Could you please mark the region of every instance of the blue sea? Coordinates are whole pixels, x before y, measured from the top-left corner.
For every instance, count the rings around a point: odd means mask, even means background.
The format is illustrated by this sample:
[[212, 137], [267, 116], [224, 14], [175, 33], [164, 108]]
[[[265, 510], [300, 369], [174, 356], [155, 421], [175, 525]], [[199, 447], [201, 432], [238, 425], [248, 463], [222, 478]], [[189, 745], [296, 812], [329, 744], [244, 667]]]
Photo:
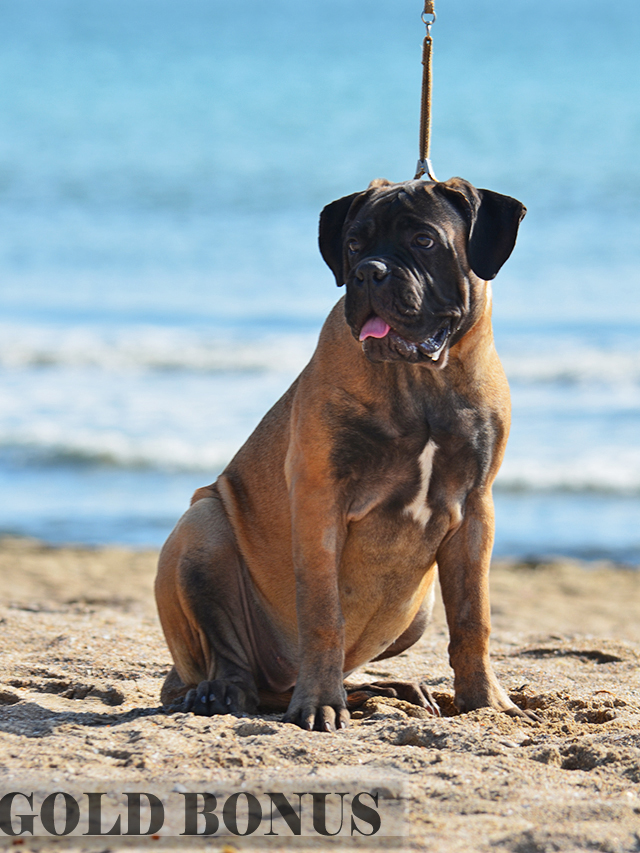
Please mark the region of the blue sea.
[[[211, 482], [312, 353], [320, 326], [339, 294], [316, 249], [317, 217], [325, 203], [366, 186], [373, 177], [412, 178], [417, 157], [423, 26], [421, 0], [271, 0], [268, 4], [202, 0], [0, 0], [0, 532], [32, 536], [54, 543], [160, 545], [187, 504], [195, 487]], [[513, 426], [507, 455], [496, 486], [496, 554], [530, 558], [559, 555], [640, 563], [640, 3], [622, 0], [604, 7], [593, 0], [556, 0], [545, 7], [528, 0], [438, 0], [434, 40], [433, 166], [440, 178], [461, 175], [477, 185], [518, 197], [529, 207], [515, 252], [494, 283], [494, 330], [513, 393]]]

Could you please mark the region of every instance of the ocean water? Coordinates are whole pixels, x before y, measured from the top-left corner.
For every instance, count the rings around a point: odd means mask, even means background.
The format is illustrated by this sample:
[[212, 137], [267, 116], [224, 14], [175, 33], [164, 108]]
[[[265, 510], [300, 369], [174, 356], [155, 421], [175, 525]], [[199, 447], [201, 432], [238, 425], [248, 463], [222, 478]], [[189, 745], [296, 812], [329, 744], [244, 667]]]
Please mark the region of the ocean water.
[[[412, 177], [417, 157], [422, 4], [413, 0], [275, 0], [266, 6], [209, 0], [3, 0], [0, 4], [0, 530], [61, 542], [159, 545], [200, 486], [211, 481], [312, 354], [321, 323], [339, 294], [316, 249], [317, 217], [324, 204], [382, 175], [396, 181]], [[640, 4], [619, 0], [604, 12], [594, 0], [557, 0], [545, 11], [529, 0], [439, 0], [435, 39], [433, 163], [440, 178], [456, 175], [521, 199], [529, 208], [515, 252], [494, 283], [494, 332], [513, 392], [513, 423], [509, 449], [496, 485], [496, 553], [526, 558], [557, 554], [640, 563], [640, 77], [637, 70]]]

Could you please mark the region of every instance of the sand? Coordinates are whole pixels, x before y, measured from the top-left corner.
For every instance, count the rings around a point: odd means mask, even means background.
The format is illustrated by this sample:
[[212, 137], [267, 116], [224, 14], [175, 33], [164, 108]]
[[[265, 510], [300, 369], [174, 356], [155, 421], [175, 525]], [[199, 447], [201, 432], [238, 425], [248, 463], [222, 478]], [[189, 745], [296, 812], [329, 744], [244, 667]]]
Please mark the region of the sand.
[[[272, 786], [285, 777], [303, 786], [321, 780], [395, 785], [406, 808], [403, 839], [382, 839], [381, 846], [404, 850], [540, 853], [547, 851], [640, 851], [640, 571], [609, 565], [496, 563], [492, 569], [493, 661], [501, 681], [518, 706], [537, 710], [540, 722], [530, 723], [486, 710], [455, 716], [452, 704], [452, 675], [446, 656], [447, 632], [440, 604], [433, 625], [418, 646], [399, 657], [366, 667], [362, 678], [425, 677], [446, 715], [435, 720], [396, 700], [371, 700], [346, 731], [334, 735], [304, 732], [274, 716], [206, 718], [165, 712], [159, 705], [159, 689], [171, 662], [155, 613], [152, 590], [156, 553], [114, 549], [53, 548], [28, 540], [0, 540], [0, 621], [2, 665], [0, 681], [0, 778], [3, 790], [24, 790], [25, 779], [44, 779], [54, 792], [86, 779], [153, 784], [162, 777], [187, 790], [204, 779], [229, 780], [230, 785]], [[22, 850], [78, 850], [159, 849], [168, 841], [144, 839], [33, 839], [22, 836]], [[255, 838], [195, 840], [209, 849], [351, 849], [356, 841]]]

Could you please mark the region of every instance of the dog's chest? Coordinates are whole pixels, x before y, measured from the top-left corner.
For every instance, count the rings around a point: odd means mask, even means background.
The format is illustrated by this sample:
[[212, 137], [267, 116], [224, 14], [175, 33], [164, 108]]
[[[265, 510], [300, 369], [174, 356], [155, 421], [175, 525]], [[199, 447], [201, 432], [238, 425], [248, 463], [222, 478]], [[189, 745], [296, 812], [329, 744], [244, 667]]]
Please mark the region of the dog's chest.
[[427, 502], [433, 469], [434, 460], [438, 447], [433, 439], [429, 438], [417, 460], [417, 477], [418, 485], [414, 499], [404, 507], [405, 514], [425, 529], [433, 511]]
[[384, 526], [396, 530], [407, 525], [424, 531], [438, 510], [449, 514], [453, 504], [459, 507], [463, 496], [485, 479], [491, 469], [499, 432], [490, 414], [462, 406], [452, 413], [452, 406], [444, 406], [442, 411], [422, 411], [419, 416], [391, 419], [377, 417], [373, 414], [359, 415], [347, 414], [339, 421], [332, 458], [334, 475], [347, 502], [349, 519], [358, 523], [373, 513]]

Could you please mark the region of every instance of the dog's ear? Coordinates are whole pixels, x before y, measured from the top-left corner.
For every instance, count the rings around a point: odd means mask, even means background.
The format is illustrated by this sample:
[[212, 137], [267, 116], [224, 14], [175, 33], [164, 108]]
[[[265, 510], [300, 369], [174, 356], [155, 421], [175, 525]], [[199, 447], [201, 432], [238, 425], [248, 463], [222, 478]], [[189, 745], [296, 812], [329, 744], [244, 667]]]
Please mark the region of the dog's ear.
[[392, 186], [393, 182], [385, 178], [375, 178], [368, 184], [368, 189], [385, 187]]
[[359, 207], [361, 204], [353, 204], [359, 199], [366, 197], [368, 193], [364, 191], [355, 193], [337, 200], [325, 206], [320, 215], [319, 230], [319, 246], [322, 257], [332, 271], [336, 279], [337, 286], [341, 287], [344, 283], [343, 256], [343, 246], [342, 237], [344, 225], [352, 207]]
[[519, 225], [526, 212], [525, 206], [516, 199], [485, 189], [477, 189], [468, 182], [458, 177], [435, 185], [463, 214], [468, 221], [470, 229], [467, 250], [469, 264], [474, 273], [483, 280], [492, 280], [509, 257], [515, 245]]

